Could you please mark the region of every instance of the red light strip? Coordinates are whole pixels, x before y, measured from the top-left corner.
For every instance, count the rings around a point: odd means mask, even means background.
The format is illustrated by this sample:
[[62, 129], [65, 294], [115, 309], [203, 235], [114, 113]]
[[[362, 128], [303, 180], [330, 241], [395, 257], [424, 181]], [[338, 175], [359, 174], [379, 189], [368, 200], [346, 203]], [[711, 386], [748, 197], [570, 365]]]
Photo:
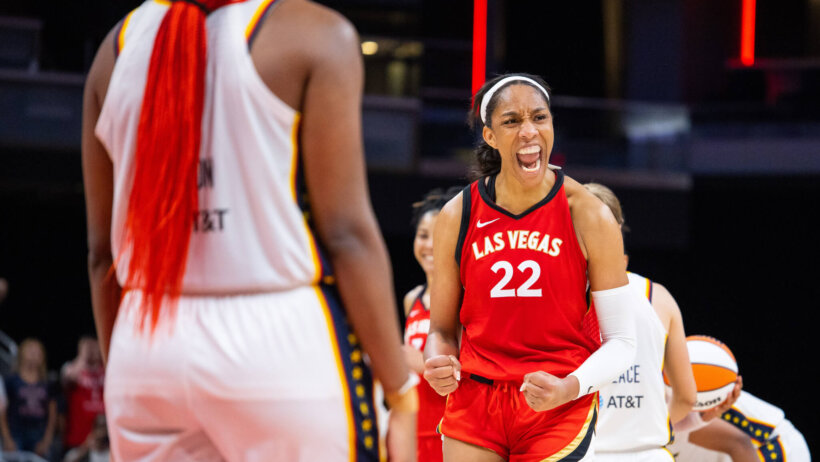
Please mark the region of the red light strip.
[[741, 39], [740, 56], [741, 65], [748, 66], [753, 66], [755, 58], [755, 27], [756, 5], [756, 0], [742, 0], [742, 7]]
[[472, 96], [478, 91], [485, 81], [486, 61], [486, 43], [487, 21], [487, 0], [474, 0], [473, 42], [472, 57]]

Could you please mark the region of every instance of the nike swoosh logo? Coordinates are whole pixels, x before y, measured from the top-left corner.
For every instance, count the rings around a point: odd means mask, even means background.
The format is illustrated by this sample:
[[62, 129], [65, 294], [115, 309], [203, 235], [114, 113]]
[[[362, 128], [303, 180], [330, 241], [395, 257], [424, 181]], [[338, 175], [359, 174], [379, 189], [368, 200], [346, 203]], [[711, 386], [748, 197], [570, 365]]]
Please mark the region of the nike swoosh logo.
[[490, 224], [498, 220], [500, 218], [498, 218], [485, 222], [482, 223], [479, 219], [476, 225], [477, 228], [481, 228]]

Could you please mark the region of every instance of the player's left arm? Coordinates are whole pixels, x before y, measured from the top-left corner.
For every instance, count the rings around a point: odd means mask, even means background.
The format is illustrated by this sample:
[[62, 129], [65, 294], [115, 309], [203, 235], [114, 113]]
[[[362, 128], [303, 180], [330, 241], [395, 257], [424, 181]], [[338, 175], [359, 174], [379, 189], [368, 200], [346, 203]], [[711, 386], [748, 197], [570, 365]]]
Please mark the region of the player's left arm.
[[83, 109], [82, 144], [82, 163], [87, 219], [88, 241], [88, 267], [94, 317], [103, 359], [107, 358], [111, 334], [119, 305], [121, 290], [114, 273], [110, 236], [113, 199], [113, 165], [107, 151], [94, 133], [115, 60], [113, 42], [115, 35], [112, 30], [101, 45], [90, 70], [85, 86]]
[[636, 348], [634, 310], [636, 303], [634, 291], [629, 288], [624, 259], [623, 245], [620, 228], [609, 208], [582, 186], [570, 178], [566, 178], [565, 186], [575, 229], [588, 263], [588, 275], [602, 336], [603, 344], [579, 368], [563, 379], [559, 379], [543, 371], [538, 371], [525, 375], [522, 390], [529, 405], [536, 411], [547, 410], [596, 391], [622, 372], [633, 362]]
[[664, 356], [664, 370], [672, 389], [672, 395], [668, 404], [670, 421], [674, 423], [680, 421], [690, 412], [696, 401], [696, 386], [687, 349], [682, 317], [679, 307], [669, 291], [661, 284], [653, 283], [653, 298], [652, 303], [655, 309], [665, 314], [669, 320], [668, 334]]
[[734, 462], [759, 462], [758, 453], [751, 440], [745, 433], [730, 423], [720, 419], [716, 419], [704, 427], [689, 434], [689, 443], [697, 445], [711, 450], [729, 454]]

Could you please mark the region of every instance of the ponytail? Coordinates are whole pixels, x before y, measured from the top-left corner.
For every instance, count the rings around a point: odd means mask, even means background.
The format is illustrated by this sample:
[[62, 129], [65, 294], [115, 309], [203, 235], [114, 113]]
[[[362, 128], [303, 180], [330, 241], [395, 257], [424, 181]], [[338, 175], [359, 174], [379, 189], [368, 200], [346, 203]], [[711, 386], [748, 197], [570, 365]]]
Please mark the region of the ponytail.
[[181, 293], [194, 217], [198, 207], [197, 173], [200, 151], [207, 57], [206, 13], [235, 0], [202, 1], [174, 1], [166, 12], [156, 36], [150, 61], [137, 134], [133, 181], [125, 224], [125, 239], [123, 248], [131, 251], [125, 290], [140, 289], [144, 295], [141, 305], [142, 325], [149, 321], [153, 331], [157, 325], [165, 298], [172, 308]]
[[474, 181], [481, 178], [494, 175], [500, 172], [501, 168], [501, 158], [499, 152], [486, 143], [483, 138], [480, 138], [474, 150], [475, 162], [469, 171], [469, 180]]

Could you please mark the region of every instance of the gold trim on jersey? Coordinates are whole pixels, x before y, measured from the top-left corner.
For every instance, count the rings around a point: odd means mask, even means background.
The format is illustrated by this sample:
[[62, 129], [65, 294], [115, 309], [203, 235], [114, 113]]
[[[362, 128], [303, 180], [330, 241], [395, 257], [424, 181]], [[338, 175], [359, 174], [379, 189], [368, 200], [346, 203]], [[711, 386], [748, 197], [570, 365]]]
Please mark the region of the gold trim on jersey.
[[254, 31], [258, 25], [258, 23], [263, 16], [268, 6], [276, 0], [263, 0], [257, 8], [254, 13], [252, 17], [245, 30], [245, 39], [249, 40]]
[[569, 455], [577, 448], [587, 435], [589, 431], [593, 431], [588, 427], [590, 427], [598, 405], [598, 397], [597, 394], [592, 401], [586, 420], [581, 430], [569, 444], [556, 453], [542, 460], [541, 462], [557, 462]]
[[301, 118], [299, 111], [294, 116], [290, 139], [291, 139], [292, 155], [290, 173], [291, 182], [290, 187], [293, 200], [298, 203], [297, 179], [298, 171], [298, 162], [299, 158], [298, 141]]
[[[290, 172], [290, 184], [291, 196], [297, 207], [300, 207], [298, 186], [299, 166], [300, 151], [299, 148], [299, 133], [301, 125], [301, 113], [295, 112], [291, 133], [291, 142], [292, 152]], [[312, 261], [314, 268], [314, 274], [311, 280], [311, 284], [318, 284], [322, 278], [322, 266], [317, 244], [314, 234], [309, 224], [307, 212], [303, 213], [303, 225], [308, 239]], [[330, 280], [325, 283], [333, 283], [334, 281]]]
[[119, 31], [117, 38], [117, 50], [118, 54], [122, 52], [124, 46], [126, 30], [134, 13], [135, 13], [136, 9], [134, 9], [124, 18], [123, 23]]
[[313, 288], [319, 301], [320, 306], [324, 315], [337, 368], [342, 387], [344, 404], [348, 430], [349, 450], [349, 462], [356, 462], [357, 454], [357, 445], [355, 423], [353, 414], [350, 403], [351, 403], [350, 391], [346, 373], [342, 359], [335, 327], [331, 312], [324, 294], [318, 285], [314, 285]]
[[[666, 408], [667, 412], [667, 418], [666, 416], [667, 424], [667, 444], [668, 444], [674, 441], [674, 437], [673, 428], [671, 420], [671, 416], [669, 414], [668, 408]], [[668, 340], [668, 331], [664, 337], [663, 348], [664, 353], [661, 358], [661, 367], [660, 369], [663, 377], [665, 378], [664, 372], [665, 362], [666, 357], [665, 356]], [[673, 458], [674, 461], [674, 455]]]

